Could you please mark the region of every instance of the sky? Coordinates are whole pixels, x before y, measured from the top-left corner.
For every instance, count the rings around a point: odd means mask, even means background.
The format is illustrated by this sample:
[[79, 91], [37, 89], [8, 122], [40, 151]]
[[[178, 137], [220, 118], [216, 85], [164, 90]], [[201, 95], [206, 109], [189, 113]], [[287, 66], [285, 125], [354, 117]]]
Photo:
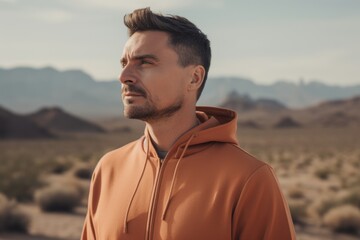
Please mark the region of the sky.
[[319, 81], [333, 85], [347, 86], [360, 84], [360, 0], [191, 0], [40, 0], [0, 0], [0, 67], [9, 68], [20, 66], [41, 67], [51, 66], [60, 70], [81, 69], [97, 80], [116, 80], [121, 70], [119, 62], [123, 47], [128, 37], [126, 29], [123, 24], [123, 16], [137, 8], [149, 7], [155, 12], [184, 16], [193, 22], [207, 35], [211, 42], [213, 56], [209, 76], [213, 77], [226, 76], [248, 78], [259, 84], [270, 84], [280, 80], [299, 82]]

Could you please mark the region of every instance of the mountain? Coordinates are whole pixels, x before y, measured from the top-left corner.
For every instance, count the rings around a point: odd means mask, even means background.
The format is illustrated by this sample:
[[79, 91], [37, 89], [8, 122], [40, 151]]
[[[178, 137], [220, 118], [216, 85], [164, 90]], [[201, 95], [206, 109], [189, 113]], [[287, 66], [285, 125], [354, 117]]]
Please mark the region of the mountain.
[[286, 117], [282, 117], [274, 126], [276, 128], [296, 128], [301, 127], [301, 124], [300, 124], [295, 120], [288, 116], [284, 116]]
[[227, 100], [221, 105], [234, 110], [238, 113], [239, 127], [248, 128], [257, 128], [268, 127], [283, 128], [306, 127], [360, 127], [360, 94], [359, 96], [346, 99], [325, 101], [315, 105], [301, 109], [277, 108], [271, 107], [267, 109], [263, 107], [259, 107], [257, 101], [245, 96], [245, 97], [235, 93], [231, 93], [228, 98], [232, 101]]
[[118, 81], [108, 82], [97, 82], [84, 72], [79, 70], [59, 71], [53, 68], [49, 67], [39, 69], [23, 67], [8, 69], [0, 69], [0, 103], [5, 106], [17, 112], [24, 113], [35, 111], [45, 105], [60, 106], [78, 115], [87, 117], [107, 115], [111, 116], [116, 115], [121, 115], [122, 111], [120, 92], [121, 85]]
[[87, 132], [102, 133], [106, 131], [99, 126], [95, 124], [66, 112], [62, 109], [58, 107], [52, 107], [50, 108], [43, 108], [36, 112], [31, 114], [27, 115], [30, 119], [37, 123], [38, 125], [50, 130], [54, 131], [69, 132]]
[[0, 139], [18, 139], [23, 138], [27, 139], [34, 138], [51, 138], [55, 137], [45, 128], [39, 126], [27, 118], [23, 116], [18, 115], [0, 106]]
[[[51, 105], [61, 107], [80, 116], [88, 118], [102, 117], [121, 116], [123, 107], [121, 100], [121, 84], [116, 80], [104, 82], [96, 81], [88, 74], [80, 70], [72, 70], [60, 71], [51, 67], [40, 68], [20, 67], [8, 69], [0, 68], [0, 104], [17, 112], [24, 113], [35, 111], [45, 105]], [[301, 108], [319, 103], [319, 102], [336, 99], [349, 98], [353, 96], [360, 95], [360, 85], [356, 85], [347, 87], [335, 86], [331, 86], [318, 82], [313, 82], [296, 84], [284, 81], [280, 81], [270, 85], [265, 85], [257, 84], [248, 79], [231, 77], [217, 77], [208, 79], [203, 93], [199, 101], [198, 105], [219, 105], [223, 103], [231, 92], [235, 91], [242, 95], [246, 95], [256, 100], [265, 99], [271, 99], [284, 104], [290, 108]]]
[[310, 119], [311, 123], [315, 125], [330, 127], [358, 126], [360, 126], [360, 96], [346, 99], [328, 101], [320, 103], [316, 105], [303, 110], [306, 113], [311, 116]]
[[204, 95], [199, 99], [199, 104], [211, 103], [217, 105], [225, 101], [225, 99], [230, 92], [235, 91], [242, 95], [248, 95], [255, 99], [263, 98], [268, 99], [272, 99], [282, 103], [291, 108], [303, 108], [323, 101], [346, 98], [360, 95], [360, 84], [352, 86], [333, 86], [314, 81], [307, 83], [300, 82], [299, 84], [283, 81], [279, 81], [269, 85], [265, 85], [257, 84], [250, 80], [246, 79], [233, 77], [234, 78], [220, 77], [215, 78], [211, 78], [207, 80], [204, 90]]
[[269, 99], [259, 99], [255, 100], [250, 97], [251, 96], [246, 95], [242, 95], [235, 91], [231, 91], [228, 95], [224, 102], [220, 105], [222, 107], [231, 109], [239, 113], [249, 111], [257, 111], [274, 112], [284, 110], [286, 109], [286, 106], [279, 102], [275, 100]]

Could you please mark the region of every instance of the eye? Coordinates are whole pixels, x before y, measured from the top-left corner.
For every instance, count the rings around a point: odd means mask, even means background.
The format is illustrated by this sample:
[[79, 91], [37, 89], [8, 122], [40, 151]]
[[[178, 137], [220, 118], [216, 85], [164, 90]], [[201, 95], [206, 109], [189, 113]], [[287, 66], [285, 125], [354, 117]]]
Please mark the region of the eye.
[[124, 68], [127, 64], [126, 60], [122, 59], [120, 62], [121, 67]]
[[140, 65], [149, 64], [151, 64], [151, 62], [144, 59], [141, 59], [140, 61]]

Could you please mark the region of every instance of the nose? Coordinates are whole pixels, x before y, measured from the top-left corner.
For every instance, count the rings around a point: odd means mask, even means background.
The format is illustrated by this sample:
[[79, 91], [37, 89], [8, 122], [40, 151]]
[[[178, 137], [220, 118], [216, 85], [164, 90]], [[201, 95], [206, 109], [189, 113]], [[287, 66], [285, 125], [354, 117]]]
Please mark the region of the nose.
[[124, 67], [119, 75], [119, 81], [123, 84], [134, 84], [136, 81], [136, 77], [133, 71], [129, 65], [128, 65]]

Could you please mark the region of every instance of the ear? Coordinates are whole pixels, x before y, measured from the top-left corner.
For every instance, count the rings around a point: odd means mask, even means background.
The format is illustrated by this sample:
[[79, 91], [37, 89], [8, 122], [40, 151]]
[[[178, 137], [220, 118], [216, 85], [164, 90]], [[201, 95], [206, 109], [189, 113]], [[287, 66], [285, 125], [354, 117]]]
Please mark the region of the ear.
[[199, 89], [203, 82], [205, 74], [205, 70], [203, 66], [201, 65], [197, 65], [193, 67], [191, 74], [191, 79], [188, 84], [188, 91], [196, 91]]

